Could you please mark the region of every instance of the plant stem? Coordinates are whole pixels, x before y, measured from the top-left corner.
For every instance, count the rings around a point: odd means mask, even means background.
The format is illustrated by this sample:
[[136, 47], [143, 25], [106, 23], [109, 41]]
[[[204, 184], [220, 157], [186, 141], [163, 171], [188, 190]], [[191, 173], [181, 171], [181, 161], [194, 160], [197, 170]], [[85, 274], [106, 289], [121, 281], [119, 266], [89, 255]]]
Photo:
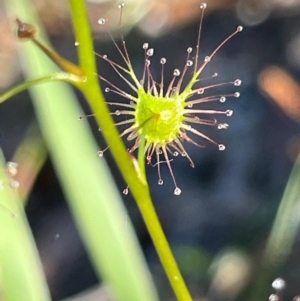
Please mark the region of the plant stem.
[[141, 173], [145, 180], [146, 182], [146, 175], [145, 158], [145, 138], [142, 134], [138, 150], [138, 163], [140, 170]]
[[129, 185], [132, 193], [137, 203], [154, 244], [167, 275], [177, 297], [181, 301], [191, 301], [192, 299], [185, 284], [161, 226], [151, 199], [148, 186], [139, 178], [131, 160], [117, 131], [101, 92], [96, 74], [97, 73], [91, 33], [84, 0], [70, 0], [76, 39], [79, 44], [78, 48], [80, 65], [87, 79], [81, 87], [81, 89], [90, 105], [93, 111], [96, 115], [96, 119], [100, 126], [106, 140], [109, 145], [113, 155], [125, 179]]
[[21, 92], [28, 89], [33, 86], [43, 83], [54, 81], [63, 81], [71, 83], [73, 83], [75, 86], [78, 85], [82, 82], [82, 78], [76, 76], [68, 73], [59, 72], [61, 73], [56, 73], [46, 76], [31, 80], [21, 83], [15, 86], [4, 93], [0, 95], [0, 103], [2, 103], [8, 99]]

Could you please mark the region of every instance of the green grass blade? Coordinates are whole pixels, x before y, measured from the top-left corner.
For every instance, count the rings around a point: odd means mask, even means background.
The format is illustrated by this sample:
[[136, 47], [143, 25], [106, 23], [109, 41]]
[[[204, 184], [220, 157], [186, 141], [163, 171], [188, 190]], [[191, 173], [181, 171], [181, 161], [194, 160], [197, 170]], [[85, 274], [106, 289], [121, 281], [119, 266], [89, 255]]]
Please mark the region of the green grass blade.
[[267, 299], [271, 289], [271, 282], [278, 276], [277, 272], [287, 260], [293, 246], [297, 231], [299, 229], [300, 221], [300, 214], [299, 210], [300, 200], [300, 187], [299, 183], [300, 179], [300, 154], [299, 154], [292, 171], [287, 184], [277, 212], [270, 234], [268, 239], [259, 274], [255, 282], [252, 294], [252, 300], [260, 300]]
[[0, 239], [0, 275], [1, 291], [3, 291], [5, 301], [18, 301], [22, 300], [31, 301], [49, 301], [51, 300], [35, 244], [20, 200], [17, 191], [14, 191], [9, 185], [10, 180], [4, 172], [5, 166], [3, 155], [0, 148], [0, 181], [3, 186], [0, 190], [0, 228], [1, 232]]

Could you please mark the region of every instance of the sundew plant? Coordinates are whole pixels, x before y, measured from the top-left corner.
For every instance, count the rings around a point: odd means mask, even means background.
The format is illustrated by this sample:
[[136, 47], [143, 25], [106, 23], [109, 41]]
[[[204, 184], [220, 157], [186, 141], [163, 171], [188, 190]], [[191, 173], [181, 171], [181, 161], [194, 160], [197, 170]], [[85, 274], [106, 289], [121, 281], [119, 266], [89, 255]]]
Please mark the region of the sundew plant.
[[[27, 81], [12, 88], [0, 96], [0, 104], [21, 91], [29, 89], [43, 139], [48, 146], [41, 147], [26, 136], [18, 147], [16, 154], [21, 153], [24, 145], [35, 153], [49, 152], [68, 204], [97, 275], [109, 288], [112, 300], [127, 301], [157, 301], [158, 297], [140, 247], [125, 209], [119, 191], [105, 163], [104, 149], [100, 151], [85, 120], [78, 122], [78, 116], [84, 115], [69, 87], [71, 83], [84, 95], [125, 180], [133, 197], [139, 209], [177, 300], [188, 301], [194, 300], [185, 284], [161, 226], [151, 199], [145, 168], [147, 163], [158, 167], [158, 184], [163, 185], [160, 169], [163, 163], [168, 166], [173, 182], [175, 195], [185, 194], [173, 173], [171, 163], [179, 155], [186, 157], [190, 164], [194, 167], [193, 159], [186, 151], [187, 142], [201, 148], [210, 142], [221, 151], [225, 151], [225, 145], [210, 138], [211, 128], [227, 129], [229, 124], [217, 121], [219, 115], [230, 116], [233, 111], [220, 109], [224, 101], [239, 97], [239, 92], [226, 93], [242, 83], [240, 79], [221, 83], [216, 81], [217, 73], [205, 80], [202, 72], [224, 44], [243, 29], [239, 27], [222, 42], [216, 41], [217, 48], [209, 55], [201, 54], [200, 37], [205, 3], [200, 5], [199, 16], [200, 20], [198, 36], [195, 32], [195, 45], [186, 45], [185, 64], [172, 71], [173, 77], [169, 83], [165, 81], [168, 63], [164, 57], [155, 59], [155, 50], [145, 42], [141, 47], [145, 54], [143, 74], [136, 74], [135, 67], [131, 62], [120, 25], [121, 42], [111, 38], [123, 61], [119, 64], [115, 63], [107, 53], [97, 54], [110, 65], [119, 77], [120, 81], [109, 81], [102, 69], [96, 70], [96, 60], [85, 0], [69, 0], [70, 7], [78, 53], [78, 65], [70, 62], [52, 49], [35, 14], [35, 9], [28, 0], [5, 0], [5, 4], [12, 21], [12, 28], [18, 28], [18, 38], [28, 43], [19, 43], [20, 60]], [[0, 300], [19, 301], [50, 301], [51, 299], [36, 247], [23, 208], [29, 193], [24, 184], [16, 179], [17, 171], [24, 172], [29, 165], [27, 176], [37, 176], [43, 163], [27, 156], [25, 160], [13, 160], [6, 163], [0, 152]], [[252, 277], [251, 287], [246, 288], [248, 300], [267, 300], [272, 280], [276, 277], [280, 266], [284, 263], [291, 250], [299, 224], [299, 218], [295, 218], [299, 197], [300, 157], [299, 155], [285, 190], [268, 239], [256, 266], [257, 270]], [[278, 277], [273, 283], [274, 293], [269, 300], [282, 300], [282, 291], [286, 284]], [[106, 102], [101, 91], [124, 97], [127, 102]], [[160, 63], [161, 75], [155, 79], [151, 71], [152, 65]], [[124, 148], [123, 137], [134, 144], [128, 149]], [[130, 92], [126, 92], [119, 88], [122, 81], [128, 85]], [[110, 20], [99, 18], [99, 26], [105, 27]], [[213, 95], [214, 88], [220, 88], [223, 94]], [[124, 124], [127, 128], [119, 133], [117, 127]], [[120, 4], [121, 22], [124, 5]], [[112, 119], [116, 114], [120, 119], [116, 122]]]
[[[216, 72], [208, 78], [203, 77], [203, 71], [215, 56], [221, 47], [243, 29], [240, 25], [221, 41], [216, 41], [216, 48], [209, 54], [202, 54], [200, 44], [205, 3], [199, 4], [199, 30], [195, 34], [195, 44], [183, 46], [182, 52], [186, 63], [173, 71], [173, 77], [169, 83], [165, 81], [168, 63], [165, 57], [155, 58], [155, 50], [146, 41], [140, 46], [145, 55], [143, 74], [137, 74], [127, 49], [121, 23], [124, 4], [120, 4], [120, 40], [115, 39], [106, 27], [109, 20], [99, 17], [98, 24], [104, 28], [122, 59], [121, 63], [114, 62], [108, 53], [95, 53], [85, 2], [81, 0], [69, 0], [78, 52], [79, 64], [72, 63], [53, 50], [45, 38], [42, 28], [34, 14], [34, 10], [27, 1], [7, 0], [6, 5], [19, 39], [28, 43], [20, 43], [21, 60], [28, 80], [12, 88], [0, 96], [0, 104], [21, 91], [30, 89], [40, 128], [70, 208], [97, 274], [109, 287], [114, 300], [123, 301], [154, 301], [158, 299], [149, 271], [120, 196], [120, 188], [115, 186], [109, 170], [105, 164], [104, 150], [110, 149], [128, 187], [123, 193], [131, 193], [140, 211], [177, 300], [182, 301], [193, 300], [178, 267], [153, 206], [146, 174], [146, 164], [154, 165], [158, 172], [158, 184], [163, 185], [161, 170], [162, 163], [167, 165], [173, 182], [175, 195], [184, 195], [172, 169], [172, 161], [178, 156], [184, 156], [193, 168], [193, 159], [185, 149], [188, 143], [201, 148], [210, 143], [221, 151], [226, 151], [226, 145], [209, 137], [213, 128], [223, 130], [229, 127], [228, 123], [218, 121], [218, 116], [231, 117], [233, 110], [222, 110], [222, 102], [234, 100], [240, 96], [238, 91], [226, 92], [241, 85], [241, 79], [234, 78], [227, 82], [218, 82]], [[0, 227], [2, 232], [0, 239], [0, 284], [4, 300], [15, 301], [43, 301], [51, 300], [32, 235], [30, 231], [18, 193], [22, 188], [14, 178], [18, 168], [22, 169], [22, 162], [9, 162], [5, 164], [1, 153], [0, 162]], [[293, 180], [287, 186], [263, 255], [261, 276], [257, 277], [257, 294], [253, 300], [257, 300], [273, 272], [286, 259], [296, 233], [298, 222], [290, 224], [289, 217], [299, 195], [299, 185], [293, 186]], [[77, 103], [66, 91], [70, 83], [84, 95], [107, 143], [107, 148], [100, 151], [85, 120], [78, 121], [78, 116], [84, 116]], [[107, 79], [104, 70], [96, 70], [96, 60], [100, 57], [115, 71], [120, 81], [113, 82]], [[101, 91], [123, 97], [125, 101], [106, 102]], [[153, 63], [160, 66], [160, 76], [156, 79], [151, 71]], [[299, 172], [299, 163], [293, 170], [291, 178], [297, 179]], [[124, 138], [133, 143], [128, 150], [124, 145]], [[126, 92], [119, 87], [126, 82], [130, 92]], [[124, 130], [118, 132], [118, 126], [127, 126]], [[212, 93], [217, 88], [225, 93]], [[113, 121], [115, 116], [119, 118], [117, 122]]]
[[[193, 136], [199, 137], [216, 145], [220, 151], [225, 151], [225, 145], [217, 143], [195, 126], [213, 126], [219, 129], [228, 129], [228, 124], [218, 122], [215, 116], [220, 115], [232, 116], [233, 110], [201, 109], [201, 104], [216, 101], [225, 102], [227, 97], [239, 97], [241, 93], [203, 96], [207, 90], [217, 87], [230, 84], [236, 86], [241, 85], [241, 79], [236, 79], [231, 82], [213, 84], [206, 86], [202, 84], [200, 75], [220, 48], [235, 35], [242, 30], [242, 26], [238, 26], [235, 32], [225, 39], [210, 55], [206, 56], [203, 63], [199, 63], [200, 37], [204, 10], [207, 4], [203, 2], [200, 6], [201, 13], [198, 36], [194, 51], [188, 46], [186, 61], [182, 71], [175, 68], [171, 82], [166, 84], [164, 80], [164, 68], [167, 61], [164, 57], [160, 59], [161, 69], [160, 79], [154, 79], [151, 70], [151, 58], [154, 54], [154, 49], [149, 47], [149, 43], [144, 43], [142, 47], [145, 53], [144, 69], [142, 78], [138, 79], [133, 67], [122, 35], [122, 45], [119, 46], [111, 35], [110, 36], [125, 64], [123, 67], [109, 59], [108, 55], [99, 55], [103, 60], [107, 61], [119, 76], [131, 89], [133, 93], [127, 93], [119, 88], [117, 84], [110, 82], [100, 73], [100, 79], [110, 86], [105, 88], [105, 92], [112, 92], [122, 96], [127, 99], [128, 103], [121, 103], [113, 102], [108, 104], [125, 108], [116, 110], [112, 113], [117, 116], [121, 115], [127, 117], [115, 125], [129, 125], [129, 127], [121, 133], [121, 137], [126, 136], [128, 141], [134, 140], [134, 145], [129, 149], [129, 153], [133, 153], [136, 149], [141, 148], [147, 159], [147, 163], [151, 165], [152, 157], [155, 156], [158, 173], [158, 184], [163, 185], [160, 169], [161, 162], [167, 164], [175, 186], [174, 195], [181, 195], [181, 190], [178, 186], [172, 170], [170, 156], [175, 157], [179, 155], [186, 157], [189, 161], [191, 166], [194, 167], [194, 163], [184, 147], [185, 142], [191, 143], [198, 147], [204, 147]], [[98, 20], [99, 25], [105, 26], [106, 21], [103, 17]], [[184, 76], [191, 77], [186, 86], [183, 86]], [[123, 10], [125, 4], [120, 4], [119, 8]], [[103, 156], [103, 151], [99, 151], [99, 156]], [[214, 73], [211, 78], [217, 77], [217, 73]], [[161, 154], [165, 160], [161, 161]], [[120, 25], [122, 20], [120, 16]]]

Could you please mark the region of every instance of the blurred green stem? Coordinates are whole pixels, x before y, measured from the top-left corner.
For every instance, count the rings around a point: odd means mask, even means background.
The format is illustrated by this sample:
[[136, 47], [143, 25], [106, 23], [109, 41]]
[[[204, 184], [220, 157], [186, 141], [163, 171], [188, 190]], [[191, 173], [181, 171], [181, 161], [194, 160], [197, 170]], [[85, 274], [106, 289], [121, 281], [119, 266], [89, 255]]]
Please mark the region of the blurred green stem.
[[252, 295], [252, 300], [265, 300], [267, 299], [271, 289], [271, 284], [275, 277], [277, 277], [277, 271], [286, 261], [291, 251], [299, 227], [300, 221], [299, 205], [300, 187], [299, 183], [300, 175], [300, 153], [299, 153], [289, 178], [276, 215], [267, 243], [260, 268], [260, 273], [255, 282], [255, 286]]
[[5, 301], [18, 301], [22, 300], [31, 301], [49, 301], [51, 300], [37, 250], [24, 211], [23, 207], [17, 192], [12, 189], [9, 184], [11, 179], [4, 173], [5, 165], [3, 156], [0, 148], [0, 182], [2, 181], [3, 188], [0, 191], [1, 208], [0, 209], [0, 227], [1, 231], [0, 242], [0, 276], [1, 290], [4, 293]]

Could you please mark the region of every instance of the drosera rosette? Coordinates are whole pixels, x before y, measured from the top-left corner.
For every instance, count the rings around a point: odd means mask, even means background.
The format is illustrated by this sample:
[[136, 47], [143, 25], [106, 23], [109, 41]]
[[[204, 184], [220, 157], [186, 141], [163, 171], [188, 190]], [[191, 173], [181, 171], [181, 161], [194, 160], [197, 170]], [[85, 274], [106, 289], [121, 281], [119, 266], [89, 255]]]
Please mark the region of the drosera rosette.
[[[108, 85], [104, 91], [114, 93], [127, 99], [128, 103], [108, 102], [109, 105], [121, 107], [112, 112], [112, 115], [125, 116], [124, 120], [117, 122], [116, 125], [128, 125], [128, 128], [121, 132], [120, 137], [126, 136], [128, 141], [133, 141], [133, 146], [128, 150], [130, 154], [142, 146], [148, 163], [151, 164], [152, 157], [156, 156], [156, 164], [158, 171], [158, 184], [162, 186], [163, 182], [161, 174], [161, 164], [166, 162], [175, 186], [174, 195], [181, 195], [181, 190], [177, 184], [171, 165], [171, 158], [180, 155], [186, 157], [189, 161], [191, 166], [194, 167], [194, 163], [185, 148], [183, 142], [189, 142], [199, 147], [203, 147], [194, 137], [209, 141], [217, 146], [220, 151], [225, 151], [225, 145], [218, 143], [202, 132], [200, 126], [213, 126], [219, 129], [228, 129], [228, 124], [218, 122], [215, 116], [219, 115], [232, 116], [233, 110], [201, 109], [201, 104], [216, 101], [225, 102], [227, 97], [239, 97], [240, 93], [205, 96], [203, 95], [207, 90], [225, 85], [241, 86], [241, 80], [237, 79], [233, 81], [213, 84], [205, 86], [201, 85], [201, 73], [218, 51], [225, 43], [242, 30], [242, 26], [238, 26], [236, 30], [217, 46], [211, 54], [205, 57], [203, 63], [199, 65], [199, 57], [200, 39], [203, 17], [206, 3], [202, 3], [200, 7], [201, 13], [196, 48], [192, 57], [193, 50], [190, 46], [187, 50], [187, 57], [182, 71], [175, 69], [173, 73], [173, 78], [167, 86], [164, 81], [164, 73], [166, 58], [160, 58], [161, 70], [161, 76], [157, 82], [154, 78], [150, 69], [151, 58], [154, 54], [154, 49], [149, 47], [148, 43], [143, 44], [145, 55], [144, 70], [140, 81], [136, 75], [129, 57], [121, 27], [121, 46], [119, 46], [110, 32], [106, 30], [125, 64], [125, 67], [113, 61], [105, 54], [96, 54], [109, 64], [123, 81], [130, 87], [132, 93], [126, 92], [100, 74], [99, 78]], [[184, 88], [183, 86], [184, 78], [192, 67], [192, 77]], [[103, 17], [97, 21], [102, 26], [106, 26], [106, 21]], [[124, 2], [118, 6], [121, 10], [120, 17], [121, 22]], [[98, 152], [98, 156], [102, 156], [106, 149]], [[209, 78], [218, 77], [216, 73]], [[162, 155], [165, 160], [160, 160]], [[207, 119], [207, 115], [212, 117]]]

